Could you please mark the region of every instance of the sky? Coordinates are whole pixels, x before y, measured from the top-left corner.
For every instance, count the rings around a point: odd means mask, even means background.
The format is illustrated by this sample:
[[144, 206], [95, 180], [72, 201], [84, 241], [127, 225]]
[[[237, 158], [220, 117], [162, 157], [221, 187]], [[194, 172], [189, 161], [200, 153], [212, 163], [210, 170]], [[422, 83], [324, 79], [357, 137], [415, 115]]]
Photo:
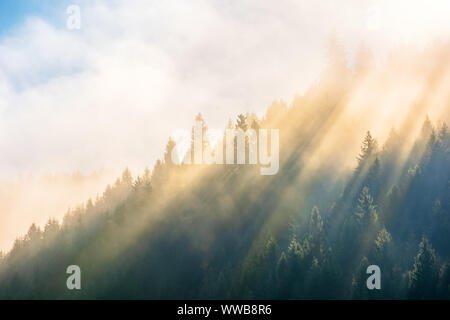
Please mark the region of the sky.
[[0, 36], [7, 36], [10, 31], [24, 23], [27, 18], [31, 16], [38, 16], [52, 23], [62, 23], [65, 19], [65, 8], [74, 1], [62, 0], [61, 1], [51, 0], [44, 1], [40, 0], [5, 0], [0, 2]]
[[[350, 62], [357, 47], [363, 42], [373, 51], [377, 59], [382, 59], [393, 49], [404, 44], [426, 45], [436, 40], [448, 40], [450, 33], [450, 3], [445, 0], [425, 1], [413, 0], [384, 1], [355, 0], [339, 1], [311, 1], [283, 0], [274, 2], [252, 0], [230, 1], [198, 0], [185, 1], [101, 0], [44, 1], [24, 0], [2, 0], [0, 4], [0, 155], [0, 178], [11, 178], [20, 174], [75, 171], [90, 172], [104, 168], [123, 168], [127, 166], [139, 170], [152, 165], [162, 154], [169, 135], [175, 130], [190, 128], [196, 113], [201, 112], [211, 128], [223, 128], [230, 117], [242, 112], [254, 112], [261, 116], [273, 100], [282, 99], [290, 103], [296, 94], [302, 94], [318, 77], [326, 61], [325, 48], [330, 36], [337, 35], [347, 50]], [[68, 5], [78, 5], [81, 11], [81, 29], [72, 31], [66, 27]]]
[[15, 1], [2, 1], [0, 4], [0, 26], [3, 33], [12, 27], [22, 22], [25, 17], [29, 14], [36, 14], [41, 13], [39, 5], [36, 1], [22, 0]]

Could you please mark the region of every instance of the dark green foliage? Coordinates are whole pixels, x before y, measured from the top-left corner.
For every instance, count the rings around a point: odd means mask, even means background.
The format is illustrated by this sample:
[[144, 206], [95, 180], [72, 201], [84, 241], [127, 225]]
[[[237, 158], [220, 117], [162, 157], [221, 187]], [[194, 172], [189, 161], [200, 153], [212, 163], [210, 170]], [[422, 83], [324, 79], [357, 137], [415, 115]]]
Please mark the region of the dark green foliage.
[[439, 281], [439, 268], [436, 254], [429, 241], [424, 237], [419, 246], [419, 251], [415, 259], [413, 270], [409, 274], [409, 297], [413, 299], [425, 299], [427, 298], [432, 299], [437, 298], [437, 292]]

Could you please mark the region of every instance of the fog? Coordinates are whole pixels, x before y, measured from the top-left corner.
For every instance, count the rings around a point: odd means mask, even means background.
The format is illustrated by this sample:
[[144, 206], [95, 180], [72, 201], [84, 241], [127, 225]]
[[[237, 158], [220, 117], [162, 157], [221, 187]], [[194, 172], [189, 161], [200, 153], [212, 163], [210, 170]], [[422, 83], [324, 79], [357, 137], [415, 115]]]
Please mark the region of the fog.
[[[320, 81], [331, 81], [326, 74], [330, 39], [336, 39], [341, 54], [360, 77], [337, 112], [323, 116], [326, 123], [316, 145], [305, 164], [307, 168], [317, 168], [332, 154], [341, 161], [343, 172], [354, 167], [361, 140], [368, 129], [382, 144], [392, 127], [405, 131], [412, 141], [427, 114], [435, 122], [448, 120], [449, 100], [449, 59], [450, 7], [447, 1], [391, 1], [301, 2], [288, 0], [265, 5], [258, 1], [238, 1], [225, 5], [218, 1], [191, 1], [187, 3], [150, 3], [146, 1], [78, 1], [82, 11], [82, 28], [77, 31], [66, 30], [64, 21], [31, 16], [0, 37], [0, 153], [2, 157], [0, 168], [0, 250], [8, 250], [17, 236], [23, 235], [31, 223], [43, 224], [51, 217], [61, 218], [69, 207], [74, 207], [101, 192], [120, 170], [128, 166], [135, 173], [153, 165], [162, 155], [169, 135], [177, 128], [190, 129], [197, 112], [202, 113], [209, 127], [224, 128], [229, 118], [245, 112], [253, 112], [262, 117], [274, 100], [282, 99], [288, 105], [312, 89]], [[46, 181], [43, 176], [79, 171], [86, 176], [81, 183], [61, 178], [57, 183]], [[104, 168], [114, 168], [114, 174], [91, 174]], [[373, 58], [364, 55], [363, 45], [371, 52]], [[19, 180], [19, 175], [26, 177], [31, 174], [36, 178]], [[303, 100], [307, 105], [312, 93]], [[305, 120], [307, 115], [300, 115], [296, 118]]]
[[16, 238], [20, 237], [27, 233], [29, 227], [33, 222], [42, 229], [50, 218], [55, 219], [61, 222], [63, 217], [68, 211], [84, 205], [89, 198], [94, 202], [97, 196], [101, 196], [107, 184], [112, 184], [116, 178], [117, 172], [110, 170], [104, 170], [87, 175], [84, 175], [78, 172], [67, 174], [49, 174], [42, 176], [34, 177], [30, 175], [25, 177], [21, 176], [15, 179], [0, 181], [0, 251], [6, 252], [10, 250]]

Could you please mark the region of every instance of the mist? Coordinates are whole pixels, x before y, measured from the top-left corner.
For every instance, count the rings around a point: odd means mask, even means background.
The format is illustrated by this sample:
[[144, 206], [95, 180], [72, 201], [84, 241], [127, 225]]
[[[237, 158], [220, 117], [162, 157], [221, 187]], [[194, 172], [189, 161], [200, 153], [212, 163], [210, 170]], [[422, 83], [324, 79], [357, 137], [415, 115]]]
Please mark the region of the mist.
[[[299, 135], [298, 124], [306, 129], [300, 133], [311, 134], [311, 118], [321, 123], [321, 131], [311, 135], [311, 146], [306, 147], [301, 170], [295, 178], [304, 183], [320, 168], [331, 166], [336, 170], [336, 181], [353, 170], [364, 133], [369, 130], [382, 145], [394, 126], [407, 141], [402, 152], [407, 157], [426, 117], [437, 123], [449, 120], [450, 71], [449, 66], [450, 7], [447, 2], [403, 1], [390, 2], [350, 1], [343, 3], [319, 0], [313, 4], [283, 1], [268, 5], [255, 1], [241, 1], [224, 5], [217, 1], [193, 1], [188, 4], [151, 4], [147, 1], [115, 1], [79, 1], [82, 11], [82, 28], [78, 31], [67, 31], [64, 22], [32, 15], [0, 37], [0, 178], [0, 250], [9, 251], [16, 238], [23, 236], [33, 222], [42, 227], [50, 217], [60, 220], [67, 211], [104, 192], [126, 166], [139, 175], [162, 157], [168, 137], [177, 128], [189, 129], [197, 113], [201, 112], [209, 127], [225, 128], [228, 120], [240, 113], [255, 113], [267, 128], [285, 128], [280, 137], [281, 157]], [[184, 184], [168, 181], [166, 188], [171, 194], [158, 200], [158, 207], [164, 207], [194, 179], [202, 179], [204, 173], [200, 170], [183, 177]], [[328, 104], [339, 106], [329, 114], [314, 114], [314, 107]], [[233, 207], [232, 194], [223, 198], [223, 212]], [[44, 178], [46, 174], [56, 177], [66, 171], [68, 178]], [[81, 172], [82, 179], [74, 182], [72, 172]], [[278, 225], [284, 220], [277, 216], [268, 225]], [[318, 86], [327, 87], [328, 95], [315, 91]], [[113, 168], [113, 173], [101, 173], [103, 168]], [[214, 239], [206, 230], [202, 235], [206, 239]], [[137, 233], [144, 226], [137, 226], [130, 234]], [[283, 118], [288, 111], [292, 117]]]
[[33, 223], [42, 230], [50, 218], [62, 223], [64, 215], [78, 207], [84, 207], [89, 198], [95, 202], [96, 198], [102, 195], [107, 185], [114, 183], [118, 172], [111, 170], [103, 170], [86, 175], [79, 172], [69, 173], [49, 174], [41, 176], [20, 176], [14, 179], [0, 181], [0, 251], [7, 252], [12, 248], [15, 240], [26, 234], [29, 228]]

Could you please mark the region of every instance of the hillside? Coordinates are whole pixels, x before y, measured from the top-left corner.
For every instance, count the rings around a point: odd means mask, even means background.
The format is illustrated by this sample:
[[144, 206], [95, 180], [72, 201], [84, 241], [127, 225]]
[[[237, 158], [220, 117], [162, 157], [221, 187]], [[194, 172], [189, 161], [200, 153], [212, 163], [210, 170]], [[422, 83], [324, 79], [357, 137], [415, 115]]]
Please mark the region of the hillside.
[[[409, 112], [397, 114], [401, 126], [391, 129], [385, 142], [377, 138], [362, 118], [343, 116], [355, 102], [355, 92], [360, 92], [362, 82], [371, 90], [376, 77], [378, 91], [385, 69], [370, 77], [365, 69], [351, 71], [339, 57], [333, 60], [317, 83], [291, 103], [275, 102], [261, 119], [251, 114], [243, 114], [230, 124], [237, 128], [277, 128], [280, 132], [280, 162], [278, 174], [262, 176], [257, 165], [174, 165], [169, 158], [175, 143], [169, 140], [164, 158], [153, 167], [134, 179], [128, 170], [94, 202], [90, 201], [67, 214], [61, 224], [51, 219], [42, 231], [33, 224], [25, 236], [17, 240], [12, 250], [0, 259], [0, 299], [46, 298], [207, 299], [225, 298], [276, 299], [409, 299], [450, 298], [450, 246], [447, 239], [450, 229], [450, 133], [443, 119], [448, 119], [448, 87], [439, 85], [448, 75], [448, 59], [435, 58], [430, 65], [420, 66], [420, 77], [426, 80], [425, 93], [414, 102]], [[82, 270], [82, 291], [69, 291], [66, 287], [66, 267], [77, 264]], [[375, 264], [381, 268], [383, 290], [368, 291], [366, 287], [366, 267]], [[433, 123], [426, 115], [433, 101], [430, 96], [445, 97], [439, 104], [444, 111]], [[385, 127], [394, 127], [394, 123], [383, 123]], [[386, 69], [393, 70], [387, 62]]]

